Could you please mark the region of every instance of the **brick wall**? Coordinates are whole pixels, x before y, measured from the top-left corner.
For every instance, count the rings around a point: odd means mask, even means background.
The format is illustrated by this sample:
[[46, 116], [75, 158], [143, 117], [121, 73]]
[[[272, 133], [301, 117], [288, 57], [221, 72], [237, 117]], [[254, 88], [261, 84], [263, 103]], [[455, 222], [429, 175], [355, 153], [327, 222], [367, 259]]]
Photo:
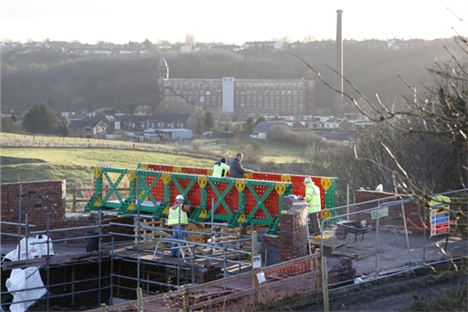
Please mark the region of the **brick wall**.
[[[20, 221], [24, 224], [26, 214], [28, 215], [29, 223], [36, 225], [32, 230], [41, 230], [46, 228], [47, 224], [47, 215], [51, 214], [51, 228], [59, 225], [63, 226], [63, 222], [65, 215], [65, 206], [66, 184], [64, 180], [54, 180], [50, 181], [43, 181], [1, 184], [1, 221], [17, 222]], [[10, 232], [17, 233], [19, 227], [3, 225], [2, 232]]]
[[[1, 184], [1, 221], [18, 222], [20, 219], [23, 224], [27, 213], [28, 219], [28, 223], [35, 226], [30, 228], [30, 232], [35, 231], [47, 230], [47, 219], [50, 218], [50, 229], [56, 229], [76, 227], [91, 225], [96, 225], [99, 223], [98, 214], [76, 214], [72, 217], [66, 214], [65, 202], [66, 192], [66, 184], [65, 180], [52, 180], [48, 181], [42, 181]], [[73, 230], [63, 231], [49, 234], [52, 239], [70, 238], [82, 236], [86, 236], [91, 229], [77, 229]], [[14, 225], [1, 225], [1, 233], [18, 233], [18, 226]], [[0, 242], [5, 243], [17, 243], [20, 238], [1, 235]], [[111, 232], [124, 232], [133, 233], [132, 229], [112, 228], [103, 228], [103, 233]], [[119, 218], [118, 222], [123, 223], [132, 224], [134, 220], [130, 217], [125, 218]], [[114, 216], [104, 216], [101, 224], [105, 224], [117, 218]], [[85, 240], [76, 240], [69, 243], [84, 244]], [[24, 227], [21, 232], [24, 234]]]
[[[424, 208], [413, 202], [411, 202], [404, 204], [405, 216], [408, 229], [415, 231], [423, 231]], [[404, 226], [403, 215], [401, 205], [399, 205], [388, 208], [388, 216], [380, 218], [380, 225], [400, 226]], [[371, 191], [356, 191], [355, 200], [356, 198], [356, 203], [394, 196], [396, 194], [392, 193]], [[351, 220], [366, 220], [369, 224], [373, 224], [376, 222], [371, 219], [370, 213], [364, 213], [360, 214], [350, 216]], [[351, 208], [352, 212], [378, 207], [376, 202], [375, 203], [359, 205]], [[397, 200], [397, 198], [392, 198], [387, 200], [382, 200], [382, 203]], [[404, 199], [405, 195], [400, 195], [400, 198]]]
[[266, 256], [267, 263], [268, 265], [308, 255], [308, 241], [307, 237], [308, 233], [307, 226], [307, 217], [308, 219], [307, 207], [303, 201], [297, 201], [288, 197], [284, 197], [284, 209], [280, 215], [280, 231], [278, 235], [264, 235], [262, 241], [264, 257]]

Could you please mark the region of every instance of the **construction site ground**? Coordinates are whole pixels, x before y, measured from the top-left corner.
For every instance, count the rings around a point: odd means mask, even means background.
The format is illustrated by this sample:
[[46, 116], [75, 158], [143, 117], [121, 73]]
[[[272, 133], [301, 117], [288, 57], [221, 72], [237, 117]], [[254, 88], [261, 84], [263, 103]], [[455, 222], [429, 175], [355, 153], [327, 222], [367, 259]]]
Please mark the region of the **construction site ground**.
[[[409, 251], [405, 234], [401, 229], [389, 228], [384, 227], [379, 229], [378, 239], [378, 243], [375, 229], [364, 235], [363, 241], [359, 238], [354, 242], [354, 235], [348, 235], [345, 240], [337, 240], [334, 236], [332, 228], [325, 231], [325, 236], [330, 235], [330, 242], [324, 241], [324, 245], [325, 253], [328, 258], [328, 267], [331, 268], [338, 263], [340, 257], [344, 256], [352, 259], [353, 266], [356, 270], [356, 276], [368, 275], [374, 272], [381, 272], [422, 262], [429, 263], [438, 261], [452, 257], [465, 256], [468, 248], [467, 241], [456, 235], [449, 236], [446, 251], [445, 249], [446, 235], [441, 235], [430, 238], [429, 236], [424, 237], [423, 233], [417, 232], [412, 232], [408, 233]], [[325, 247], [327, 244], [338, 245], [332, 241], [340, 242], [345, 244], [334, 249]]]

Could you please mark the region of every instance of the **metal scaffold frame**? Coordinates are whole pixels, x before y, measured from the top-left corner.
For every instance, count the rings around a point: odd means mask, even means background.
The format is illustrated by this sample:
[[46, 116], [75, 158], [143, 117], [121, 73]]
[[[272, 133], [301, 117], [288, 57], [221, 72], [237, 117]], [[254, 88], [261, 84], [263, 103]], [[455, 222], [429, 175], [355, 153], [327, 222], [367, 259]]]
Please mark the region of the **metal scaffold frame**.
[[[36, 244], [46, 244], [46, 254], [43, 258], [28, 259], [28, 247], [25, 260], [2, 263], [2, 270], [35, 266], [44, 273], [47, 293], [41, 300], [48, 312], [51, 308], [52, 300], [63, 297], [70, 297], [74, 302], [77, 295], [95, 292], [97, 296], [96, 304], [112, 304], [122, 290], [141, 294], [159, 294], [160, 287], [176, 291], [167, 296], [184, 293], [193, 295], [200, 290], [197, 284], [197, 270], [203, 262], [217, 265], [224, 279], [208, 283], [220, 287], [226, 292], [226, 281], [237, 281], [236, 277], [251, 274], [252, 278], [248, 285], [243, 281], [246, 291], [218, 293], [207, 303], [196, 301], [196, 307], [223, 304], [229, 299], [233, 301], [250, 296], [246, 304], [256, 303], [261, 293], [283, 290], [290, 283], [304, 286], [303, 291], [323, 291], [325, 304], [328, 300], [328, 292], [354, 287], [355, 278], [333, 283], [328, 280], [327, 255], [325, 251], [325, 231], [340, 220], [349, 220], [358, 215], [374, 216], [371, 232], [373, 253], [368, 264], [369, 270], [361, 283], [366, 283], [441, 263], [452, 262], [462, 258], [466, 258], [466, 254], [450, 256], [447, 248], [450, 236], [446, 235], [445, 246], [437, 246], [447, 258], [436, 260], [430, 257], [431, 240], [427, 236], [427, 207], [420, 206], [424, 214], [421, 219], [422, 231], [421, 249], [414, 253], [408, 264], [384, 267], [381, 247], [383, 232], [382, 209], [394, 212], [390, 217], [401, 221], [403, 231], [399, 237], [408, 255], [411, 251], [405, 205], [417, 201], [414, 197], [407, 195], [395, 195], [368, 201], [329, 208], [326, 214], [319, 212], [320, 238], [319, 250], [313, 252], [309, 247], [309, 257], [265, 268], [267, 283], [257, 288], [254, 277], [257, 273], [252, 265], [254, 255], [258, 254], [254, 224], [267, 225], [272, 229], [274, 218], [269, 212], [270, 207], [266, 200], [272, 194], [276, 194], [273, 201], [280, 213], [282, 206], [282, 196], [290, 193], [293, 183], [209, 177], [177, 172], [172, 173], [142, 169], [134, 170], [99, 167], [94, 169], [95, 191], [87, 206], [96, 217], [96, 224], [64, 228], [51, 228], [51, 215], [47, 215], [46, 229], [40, 230], [30, 230], [36, 228], [26, 213], [22, 221], [22, 195], [18, 200], [18, 222], [0, 221], [1, 225], [15, 226], [19, 230], [10, 232], [1, 231], [0, 235], [18, 240], [25, 239], [27, 245], [33, 235], [44, 234], [48, 240]], [[191, 223], [208, 227], [197, 230], [185, 230], [186, 234], [203, 237], [200, 241], [173, 239], [170, 230], [158, 219], [165, 219], [169, 205], [178, 193], [184, 195], [188, 204], [196, 207], [191, 216]], [[78, 253], [74, 255], [52, 255], [49, 248], [52, 235], [54, 244], [67, 245], [72, 242], [93, 241], [97, 243], [97, 251]], [[439, 194], [451, 197], [458, 206], [468, 207], [468, 188]], [[72, 268], [72, 280], [58, 283], [52, 281], [51, 274], [59, 266]], [[96, 274], [89, 278], [76, 279], [74, 266], [81, 264], [95, 265]], [[169, 258], [166, 246], [174, 243], [184, 256], [180, 259]], [[129, 181], [128, 195], [120, 194], [121, 184], [125, 180]], [[116, 220], [119, 215], [133, 219], [133, 225]], [[235, 210], [227, 198], [232, 191], [235, 195], [233, 201], [239, 205]], [[130, 274], [121, 271], [122, 264], [135, 269]], [[103, 217], [110, 211], [116, 219], [106, 222]], [[167, 273], [157, 273], [155, 267], [171, 271], [169, 279]], [[245, 205], [247, 195], [252, 197], [253, 206]], [[67, 288], [63, 293], [54, 293], [50, 289]], [[251, 235], [244, 234], [248, 224], [252, 227]], [[94, 283], [87, 289], [77, 287], [86, 283]], [[177, 299], [176, 307], [187, 307]], [[190, 193], [194, 187], [198, 196]], [[18, 291], [27, 291], [37, 288], [26, 288]], [[12, 293], [1, 291], [0, 296]], [[232, 231], [233, 226], [239, 227], [238, 231]], [[288, 267], [292, 263], [300, 268]], [[104, 189], [103, 180], [109, 185]], [[17, 248], [20, 260], [21, 248]], [[165, 276], [165, 280], [153, 276]], [[75, 231], [82, 234], [73, 235]]]
[[[74, 303], [76, 295], [96, 292], [98, 306], [102, 303], [112, 304], [115, 289], [122, 288], [133, 292], [145, 284], [149, 294], [149, 285], [165, 287], [171, 289], [177, 289], [188, 282], [193, 284], [195, 280], [195, 268], [199, 260], [205, 260], [215, 263], [222, 264], [223, 277], [229, 277], [228, 266], [236, 265], [237, 269], [233, 274], [246, 270], [250, 267], [250, 260], [251, 250], [249, 245], [251, 237], [237, 233], [237, 238], [232, 239], [232, 233], [220, 231], [216, 232], [214, 227], [227, 228], [227, 224], [213, 223], [206, 223], [211, 226], [208, 231], [186, 231], [188, 235], [192, 234], [208, 236], [211, 241], [207, 243], [182, 241], [162, 236], [156, 237], [150, 233], [171, 231], [167, 228], [145, 225], [141, 220], [148, 217], [139, 213], [132, 215], [135, 221], [134, 225], [116, 222], [103, 223], [103, 211], [99, 210], [97, 225], [50, 229], [50, 216], [49, 214], [46, 229], [41, 231], [29, 231], [36, 226], [29, 223], [27, 213], [25, 217], [25, 223], [0, 221], [2, 225], [18, 226], [18, 233], [0, 232], [2, 237], [8, 237], [19, 240], [24, 238], [27, 242], [32, 235], [45, 234], [48, 240], [39, 244], [47, 243], [47, 254], [42, 258], [14, 261], [7, 263], [2, 262], [2, 270], [38, 266], [38, 270], [46, 270], [44, 286], [48, 291], [40, 301], [45, 301], [45, 308], [48, 312], [51, 306], [50, 301], [57, 298], [70, 297]], [[176, 261], [176, 265], [162, 264], [155, 261], [142, 259], [143, 249], [142, 242], [150, 242], [154, 244], [153, 258], [162, 253], [157, 253], [157, 247], [165, 244], [176, 243], [180, 244], [177, 248], [191, 250], [182, 261]], [[66, 245], [74, 241], [98, 240], [97, 252], [77, 254], [75, 258], [71, 256], [63, 257], [50, 254], [49, 243], [52, 242], [57, 245]], [[141, 277], [143, 266], [153, 267], [158, 266], [173, 269], [176, 277], [172, 283], [156, 281]], [[75, 279], [74, 265], [96, 263], [97, 277], [81, 279]], [[51, 270], [58, 267], [71, 267], [73, 277], [71, 281], [60, 283], [51, 283]], [[129, 262], [136, 264], [136, 270], [133, 276], [115, 273], [115, 261]], [[89, 231], [95, 233], [88, 235], [81, 235], [51, 240], [49, 236], [64, 234], [69, 231]], [[136, 249], [136, 256], [123, 255], [120, 250], [129, 246]], [[136, 283], [136, 288], [129, 288], [114, 282], [125, 279]], [[87, 289], [77, 290], [77, 286], [85, 283], [94, 283], [98, 286]], [[112, 229], [124, 229], [134, 228], [134, 235], [122, 233]], [[58, 294], [53, 294], [50, 290], [59, 287], [71, 290]], [[210, 249], [209, 254], [203, 254], [196, 251], [201, 248]], [[189, 279], [182, 280], [182, 271], [188, 271]], [[110, 270], [103, 270], [104, 261], [109, 261]], [[103, 299], [103, 292], [109, 293], [109, 298]], [[0, 295], [4, 296], [11, 293], [3, 290]], [[38, 288], [26, 288], [18, 291], [28, 291]], [[36, 300], [23, 300], [15, 303], [21, 303]], [[107, 233], [102, 232], [107, 229]]]
[[[46, 296], [39, 300], [45, 300], [46, 304], [46, 310], [50, 311], [50, 300], [56, 298], [70, 296], [73, 302], [76, 295], [85, 293], [98, 292], [97, 300], [99, 304], [102, 302], [102, 291], [109, 288], [109, 286], [104, 286], [102, 282], [111, 276], [102, 274], [102, 263], [105, 256], [103, 252], [106, 245], [102, 243], [102, 239], [109, 236], [102, 233], [102, 229], [107, 226], [101, 224], [101, 220], [97, 225], [55, 229], [50, 229], [50, 215], [47, 215], [47, 229], [38, 231], [30, 231], [29, 229], [35, 226], [28, 223], [28, 216], [26, 213], [25, 218], [25, 223], [21, 223], [0, 221], [1, 225], [13, 225], [18, 227], [18, 234], [1, 231], [0, 234], [3, 237], [12, 237], [20, 240], [25, 239], [26, 245], [26, 259], [7, 263], [2, 260], [2, 270], [8, 269], [21, 268], [36, 266], [38, 270], [45, 269], [46, 275], [44, 286], [47, 291]], [[68, 256], [55, 256], [51, 254], [50, 247], [51, 243], [58, 244], [67, 244], [74, 241], [84, 240], [93, 238], [98, 238], [98, 252], [89, 254], [78, 254], [75, 260], [71, 260]], [[39, 258], [30, 258], [28, 254], [28, 241], [31, 236], [42, 235], [46, 235], [47, 240], [43, 242], [32, 242], [31, 245], [46, 244], [46, 256]], [[76, 280], [73, 266], [79, 264], [90, 264], [95, 262], [97, 265], [97, 277]], [[69, 282], [57, 283], [51, 283], [51, 269], [59, 267], [71, 267], [72, 271], [72, 280]], [[68, 238], [58, 239], [51, 240], [50, 236], [57, 233], [75, 230], [97, 230], [97, 235], [85, 235]], [[75, 290], [77, 284], [92, 282], [97, 282], [97, 287], [83, 290]], [[51, 294], [50, 290], [57, 287], [73, 289], [69, 293], [59, 294]], [[34, 290], [42, 287], [28, 288], [15, 291], [18, 292]], [[36, 301], [36, 299], [26, 300], [14, 302], [17, 304], [25, 302]], [[2, 291], [0, 295], [3, 296], [11, 293], [7, 291]], [[20, 254], [21, 250], [18, 244], [18, 259], [21, 259]]]

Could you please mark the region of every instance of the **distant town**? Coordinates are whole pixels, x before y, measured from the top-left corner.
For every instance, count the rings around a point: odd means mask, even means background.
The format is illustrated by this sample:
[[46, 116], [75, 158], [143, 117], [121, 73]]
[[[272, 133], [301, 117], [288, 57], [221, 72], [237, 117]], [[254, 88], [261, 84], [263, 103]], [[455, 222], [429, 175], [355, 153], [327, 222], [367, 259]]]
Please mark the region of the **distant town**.
[[[186, 42], [171, 43], [168, 41], [161, 41], [154, 43], [147, 39], [142, 42], [131, 42], [124, 44], [118, 44], [102, 41], [95, 44], [81, 43], [77, 41], [49, 41], [51, 40], [22, 42], [14, 41], [6, 41], [0, 42], [0, 48], [3, 52], [14, 51], [23, 54], [31, 53], [43, 50], [52, 51], [68, 55], [83, 56], [99, 56], [128, 55], [147, 55], [156, 52], [173, 52], [190, 53], [208, 51], [226, 51], [237, 52], [248, 49], [263, 48], [277, 50], [291, 49], [306, 45], [314, 45], [319, 46], [326, 42], [334, 43], [334, 40], [324, 41], [300, 41], [290, 42], [286, 39], [265, 41], [252, 41], [246, 42], [241, 45], [218, 43], [214, 42], [210, 43], [195, 42], [192, 36], [187, 36]], [[406, 40], [400, 39], [391, 39], [387, 40], [367, 40], [363, 41], [351, 40], [345, 40], [347, 44], [363, 44], [371, 48], [384, 48], [390, 50], [397, 50], [403, 48], [418, 48], [430, 44], [430, 41], [419, 39]]]

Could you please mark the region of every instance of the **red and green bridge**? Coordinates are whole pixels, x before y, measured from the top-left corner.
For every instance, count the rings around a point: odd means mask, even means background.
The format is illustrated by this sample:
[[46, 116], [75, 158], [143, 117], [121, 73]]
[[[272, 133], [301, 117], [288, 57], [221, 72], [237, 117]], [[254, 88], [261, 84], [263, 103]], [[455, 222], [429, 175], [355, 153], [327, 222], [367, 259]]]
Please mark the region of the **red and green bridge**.
[[[243, 179], [211, 177], [212, 169], [193, 167], [183, 167], [157, 164], [139, 163], [136, 169], [116, 168], [103, 166], [93, 167], [94, 185], [92, 196], [86, 205], [86, 211], [99, 210], [117, 210], [120, 215], [141, 213], [157, 219], [167, 218], [168, 210], [178, 194], [183, 195], [188, 205], [192, 207], [189, 217], [193, 222], [207, 222], [211, 220], [228, 223], [232, 227], [251, 224], [268, 226], [271, 232], [278, 232], [279, 215], [283, 207], [282, 197], [292, 195], [305, 196], [304, 175], [295, 175], [259, 172], [250, 172], [245, 174]], [[320, 189], [321, 194], [322, 210], [327, 213], [326, 208], [334, 208], [336, 199], [336, 186], [337, 178], [312, 176], [312, 180]]]

